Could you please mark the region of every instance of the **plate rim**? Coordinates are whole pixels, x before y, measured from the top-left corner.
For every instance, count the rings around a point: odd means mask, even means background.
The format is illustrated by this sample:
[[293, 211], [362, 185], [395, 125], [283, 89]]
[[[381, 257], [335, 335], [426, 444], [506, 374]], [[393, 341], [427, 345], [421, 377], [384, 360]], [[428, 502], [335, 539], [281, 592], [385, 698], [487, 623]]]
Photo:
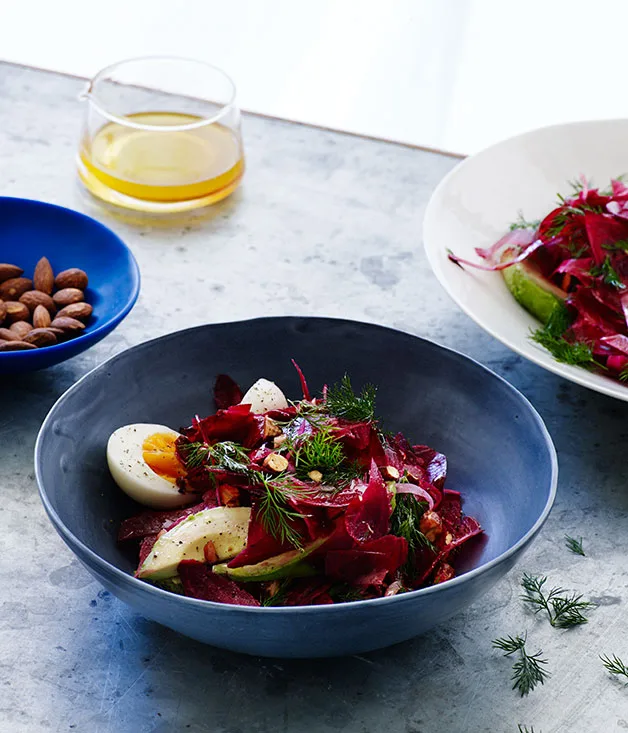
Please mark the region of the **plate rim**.
[[[440, 201], [451, 182], [467, 167], [486, 154], [493, 153], [517, 140], [522, 140], [550, 130], [557, 131], [570, 127], [594, 127], [600, 124], [625, 123], [628, 129], [628, 118], [612, 118], [575, 121], [544, 126], [515, 135], [499, 141], [465, 158], [443, 177], [431, 195], [425, 210], [422, 229], [423, 247], [430, 267], [441, 286], [457, 307], [484, 331], [515, 353], [542, 368], [562, 378], [609, 397], [628, 402], [628, 386], [607, 378], [610, 384], [591, 382], [589, 373], [585, 369], [568, 365], [563, 365], [552, 358], [544, 359], [545, 352], [536, 353], [536, 349], [530, 344], [529, 350], [519, 346], [506, 335], [498, 334], [494, 328], [475, 312], [473, 308], [465, 305], [457, 295], [439, 260], [440, 248], [434, 243], [438, 238], [432, 235], [436, 219], [435, 207]], [[527, 313], [523, 306], [519, 306], [523, 311]], [[604, 375], [596, 375], [604, 379]]]

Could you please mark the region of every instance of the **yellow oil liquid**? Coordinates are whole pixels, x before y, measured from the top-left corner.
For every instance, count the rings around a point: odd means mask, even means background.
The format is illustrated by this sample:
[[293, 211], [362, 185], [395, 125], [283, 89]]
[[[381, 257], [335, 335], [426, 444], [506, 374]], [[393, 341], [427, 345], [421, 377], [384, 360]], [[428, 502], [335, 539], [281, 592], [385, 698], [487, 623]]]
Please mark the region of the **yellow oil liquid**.
[[82, 141], [79, 157], [79, 174], [84, 184], [92, 194], [108, 203], [140, 211], [159, 212], [176, 212], [216, 203], [230, 194], [237, 188], [244, 171], [244, 162], [241, 143], [236, 134], [225, 126], [214, 124], [189, 130], [168, 130], [167, 127], [190, 124], [202, 119], [193, 115], [165, 112], [129, 114], [128, 119], [139, 124], [161, 126], [161, 130], [137, 129], [112, 122], [105, 125], [91, 138]]

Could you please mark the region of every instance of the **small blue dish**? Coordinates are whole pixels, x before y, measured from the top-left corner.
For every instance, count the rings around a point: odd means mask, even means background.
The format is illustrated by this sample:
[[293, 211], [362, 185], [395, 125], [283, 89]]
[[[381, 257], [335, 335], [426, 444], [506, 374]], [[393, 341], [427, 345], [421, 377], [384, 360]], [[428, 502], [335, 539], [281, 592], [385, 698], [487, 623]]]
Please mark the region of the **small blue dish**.
[[5, 352], [0, 354], [0, 374], [19, 373], [46, 368], [66, 360], [86, 350], [109, 334], [128, 314], [137, 300], [140, 286], [139, 268], [131, 252], [118, 236], [94, 219], [69, 209], [33, 200], [5, 197], [0, 197], [0, 261], [17, 265], [23, 269], [25, 277], [32, 277], [35, 266], [41, 257], [48, 257], [55, 273], [74, 267], [84, 270], [90, 280], [85, 294], [94, 311], [82, 335], [71, 340], [49, 347], [19, 352]]
[[[58, 533], [87, 569], [109, 590], [141, 614], [201, 642], [244, 653], [276, 657], [323, 657], [360, 653], [404, 641], [444, 621], [487, 592], [515, 564], [543, 526], [555, 498], [558, 465], [552, 441], [539, 415], [519, 392], [500, 377], [465, 356], [419, 338], [379, 326], [325, 318], [264, 318], [255, 320], [206, 326], [174, 333], [127, 350], [90, 372], [61, 397], [42, 424], [35, 450], [35, 470], [43, 504]], [[391, 597], [326, 606], [260, 608], [225, 605], [174, 595], [133, 577], [138, 557], [115, 542], [120, 521], [141, 511], [112, 481], [105, 456], [108, 436], [121, 425], [140, 422], [166, 424], [176, 429], [189, 423], [193, 415], [213, 413], [212, 386], [217, 373], [228, 373], [245, 388], [262, 376], [277, 382], [291, 399], [300, 397], [299, 382], [290, 358], [299, 362], [313, 390], [340, 379], [346, 371], [357, 388], [369, 382], [378, 386], [377, 409], [387, 429], [402, 431], [411, 441], [425, 443], [445, 453], [449, 462], [448, 487], [462, 491], [465, 512], [477, 518], [487, 532], [483, 542], [478, 542], [461, 575], [439, 585]]]

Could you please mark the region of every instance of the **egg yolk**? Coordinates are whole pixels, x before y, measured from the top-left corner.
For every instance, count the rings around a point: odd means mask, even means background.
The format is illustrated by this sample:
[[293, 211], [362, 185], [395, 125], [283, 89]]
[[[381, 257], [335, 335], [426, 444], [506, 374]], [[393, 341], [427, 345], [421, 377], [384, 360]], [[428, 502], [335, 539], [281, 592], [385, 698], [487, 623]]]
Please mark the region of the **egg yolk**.
[[158, 475], [174, 484], [177, 478], [185, 475], [185, 471], [176, 454], [175, 442], [178, 437], [171, 434], [161, 433], [156, 433], [147, 437], [144, 441], [142, 447], [144, 462]]

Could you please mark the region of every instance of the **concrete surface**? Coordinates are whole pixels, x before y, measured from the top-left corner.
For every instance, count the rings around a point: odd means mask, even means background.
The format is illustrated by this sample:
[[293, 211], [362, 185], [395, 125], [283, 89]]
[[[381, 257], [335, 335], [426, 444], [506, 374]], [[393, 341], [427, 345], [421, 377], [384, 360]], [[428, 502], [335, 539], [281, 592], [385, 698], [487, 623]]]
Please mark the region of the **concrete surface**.
[[[628, 729], [628, 690], [607, 675], [597, 654], [616, 653], [628, 663], [628, 576], [626, 572], [628, 497], [625, 447], [628, 436], [628, 406], [580, 388], [527, 363], [484, 334], [451, 304], [432, 276], [421, 249], [420, 222], [430, 191], [456, 161], [426, 152], [249, 116], [244, 125], [249, 166], [242, 191], [213, 210], [208, 221], [170, 229], [134, 227], [97, 212], [132, 248], [143, 272], [143, 290], [136, 309], [116, 332], [88, 353], [46, 372], [3, 380], [0, 390], [0, 732], [77, 731], [81, 733], [271, 733], [357, 733], [516, 732], [519, 723], [544, 733], [604, 733]], [[415, 641], [364, 656], [310, 663], [248, 658], [203, 647], [139, 617], [99, 587], [66, 549], [43, 514], [33, 477], [32, 452], [38, 427], [55, 399], [80, 376], [112, 354], [144, 340], [189, 325], [271, 314], [321, 314], [378, 322], [431, 338], [474, 356], [521, 388], [543, 415], [558, 447], [561, 473], [557, 502], [547, 525], [521, 565], [481, 601], [443, 627]], [[73, 160], [81, 121], [80, 81], [0, 64], [0, 194], [37, 198], [87, 211], [75, 188]], [[569, 631], [556, 630], [521, 607], [518, 585], [522, 571], [548, 574], [552, 582], [582, 592], [599, 604], [588, 625]], [[510, 688], [510, 662], [490, 647], [492, 638], [527, 631], [532, 650], [544, 649], [552, 679], [522, 700]], [[563, 545], [564, 533], [584, 537], [587, 558], [574, 557]]]

